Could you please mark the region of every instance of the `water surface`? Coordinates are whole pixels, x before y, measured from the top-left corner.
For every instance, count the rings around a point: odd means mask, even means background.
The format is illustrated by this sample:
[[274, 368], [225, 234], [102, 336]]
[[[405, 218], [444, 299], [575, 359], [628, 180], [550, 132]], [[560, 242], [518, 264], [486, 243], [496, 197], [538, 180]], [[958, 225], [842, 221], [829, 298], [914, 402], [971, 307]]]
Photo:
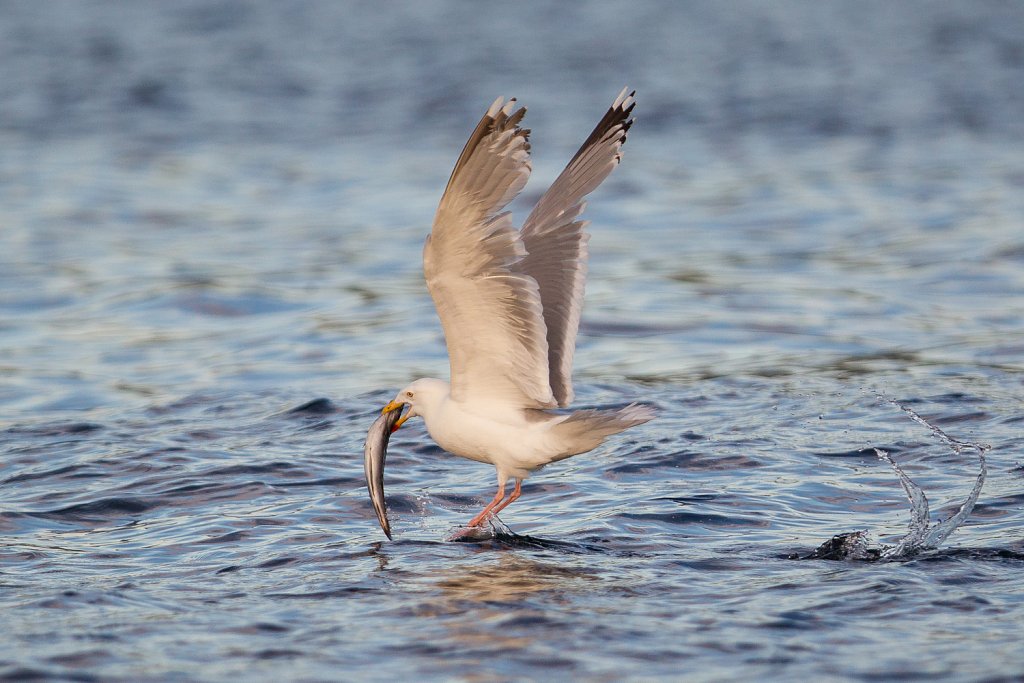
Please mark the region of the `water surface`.
[[[5, 679], [143, 680], [646, 679], [988, 679], [1023, 676], [1024, 333], [1024, 15], [1015, 5], [729, 3], [484, 6], [422, 1], [399, 11], [326, 3], [11, 3], [0, 26], [0, 150], [0, 675]], [[362, 481], [361, 442], [378, 409], [412, 378], [446, 375], [444, 341], [420, 276], [419, 253], [441, 190], [465, 137], [495, 95], [517, 95], [530, 109], [535, 173], [518, 213], [520, 217], [626, 82], [640, 92], [623, 165], [590, 201], [593, 259], [575, 373], [580, 408], [643, 400], [659, 408], [660, 418], [534, 476], [501, 519], [515, 533], [471, 544], [444, 540], [493, 496], [493, 469], [444, 455], [414, 422], [392, 439], [386, 479], [395, 543], [380, 532]], [[888, 400], [908, 406], [955, 439], [988, 445], [988, 478], [971, 518], [938, 548], [885, 562], [799, 560], [835, 534], [868, 530], [875, 544], [896, 544], [912, 520], [901, 482], [873, 450], [885, 450], [929, 497], [933, 523], [956, 512], [979, 474], [976, 455], [955, 451]]]

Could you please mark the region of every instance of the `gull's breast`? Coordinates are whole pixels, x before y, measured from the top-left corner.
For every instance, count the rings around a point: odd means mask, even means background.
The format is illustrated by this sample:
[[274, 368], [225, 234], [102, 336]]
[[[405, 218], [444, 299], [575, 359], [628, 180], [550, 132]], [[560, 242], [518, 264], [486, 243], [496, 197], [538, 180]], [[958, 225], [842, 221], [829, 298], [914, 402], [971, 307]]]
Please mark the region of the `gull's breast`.
[[472, 460], [497, 465], [510, 465], [536, 461], [538, 457], [551, 448], [548, 424], [544, 421], [527, 421], [518, 409], [509, 408], [508, 411], [492, 410], [490, 414], [467, 409], [455, 401], [448, 401], [439, 413], [426, 422], [429, 434], [441, 448], [455, 455]]

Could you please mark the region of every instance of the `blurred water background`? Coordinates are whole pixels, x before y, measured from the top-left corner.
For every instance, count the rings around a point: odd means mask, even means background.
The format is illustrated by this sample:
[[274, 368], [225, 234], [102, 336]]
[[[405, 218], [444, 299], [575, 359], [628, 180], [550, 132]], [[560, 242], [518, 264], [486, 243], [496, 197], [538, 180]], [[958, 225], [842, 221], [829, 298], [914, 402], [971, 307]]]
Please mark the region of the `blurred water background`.
[[[404, 3], [0, 1], [0, 677], [4, 680], [398, 680], [626, 679], [1009, 680], [1024, 676], [1024, 398], [1024, 4], [889, 2]], [[575, 372], [580, 407], [644, 400], [660, 408], [661, 418], [534, 476], [502, 520], [518, 534], [476, 544], [444, 541], [493, 494], [493, 468], [444, 456], [413, 422], [392, 440], [386, 478], [396, 542], [385, 542], [362, 485], [361, 442], [378, 408], [411, 378], [447, 375], [443, 339], [421, 277], [420, 250], [441, 191], [465, 138], [494, 97], [516, 95], [530, 110], [535, 178], [515, 207], [521, 218], [625, 84], [638, 89], [637, 118], [620, 168], [590, 201], [592, 264]], [[910, 407], [954, 438], [990, 446], [988, 479], [971, 518], [939, 548], [889, 562], [799, 560], [836, 533], [869, 530], [876, 544], [894, 544], [910, 522], [909, 505], [892, 470], [872, 450], [886, 450], [931, 499], [933, 521], [951, 515], [973, 486], [980, 465], [972, 452], [958, 453], [888, 400]]]

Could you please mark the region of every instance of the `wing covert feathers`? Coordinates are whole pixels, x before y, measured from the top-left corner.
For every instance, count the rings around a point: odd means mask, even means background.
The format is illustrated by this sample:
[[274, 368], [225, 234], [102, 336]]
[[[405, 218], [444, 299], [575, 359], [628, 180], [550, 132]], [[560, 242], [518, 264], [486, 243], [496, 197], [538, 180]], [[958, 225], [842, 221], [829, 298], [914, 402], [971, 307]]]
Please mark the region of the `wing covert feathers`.
[[547, 345], [538, 286], [533, 278], [520, 272], [517, 266], [526, 254], [522, 239], [504, 208], [524, 186], [530, 174], [528, 131], [519, 127], [526, 108], [513, 111], [515, 100], [497, 99], [474, 129], [456, 164], [438, 208], [431, 234], [424, 248], [424, 267], [426, 280], [444, 330], [450, 358], [452, 395], [457, 400], [483, 400], [494, 398], [527, 407], [554, 407], [547, 365]]
[[603, 182], [621, 160], [621, 150], [633, 121], [630, 117], [635, 105], [634, 92], [624, 88], [598, 124], [530, 214], [523, 226], [522, 237], [528, 254], [519, 267], [538, 282], [547, 334], [550, 383], [555, 399], [561, 407], [567, 406], [573, 401], [572, 370], [576, 340], [581, 315], [587, 269], [589, 235], [584, 231], [589, 222], [578, 220], [586, 205], [583, 199]]
[[529, 408], [567, 406], [573, 398], [571, 372], [586, 280], [587, 244], [586, 221], [578, 220], [585, 207], [584, 200], [617, 166], [630, 125], [635, 93], [625, 88], [530, 214], [520, 232], [514, 228], [505, 206], [523, 189], [530, 175], [529, 130], [519, 127], [527, 109], [515, 109], [516, 99], [497, 98], [480, 120], [460, 154], [440, 202], [424, 251], [424, 273], [443, 328], [450, 357], [452, 396], [458, 401], [495, 399]]

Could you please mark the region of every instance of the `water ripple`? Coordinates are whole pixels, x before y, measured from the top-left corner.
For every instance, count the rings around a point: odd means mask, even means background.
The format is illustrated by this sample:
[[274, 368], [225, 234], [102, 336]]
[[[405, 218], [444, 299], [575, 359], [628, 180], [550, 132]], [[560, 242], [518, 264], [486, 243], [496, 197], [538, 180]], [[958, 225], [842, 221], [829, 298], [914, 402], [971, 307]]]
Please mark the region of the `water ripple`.
[[[0, 30], [0, 145], [0, 612], [0, 680], [680, 680], [1014, 680], [1024, 675], [1020, 638], [1024, 452], [1020, 329], [1024, 329], [1024, 147], [1022, 11], [1018, 3], [887, 4], [885, 13], [837, 3], [749, 2], [529, 7], [425, 1], [394, 8], [374, 4], [97, 2], [5, 4]], [[409, 379], [448, 373], [442, 333], [422, 281], [421, 248], [452, 160], [481, 107], [502, 92], [530, 106], [535, 186], [511, 207], [518, 220], [627, 76], [641, 98], [622, 166], [590, 201], [590, 278], [574, 370], [579, 407], [645, 402], [658, 407], [659, 419], [534, 475], [494, 530], [447, 542], [494, 493], [494, 468], [446, 456], [415, 422], [391, 440], [387, 487], [396, 542], [385, 541], [364, 490], [361, 443], [377, 411]], [[974, 445], [990, 444], [983, 490]], [[926, 424], [876, 397], [893, 397]], [[906, 479], [875, 454], [884, 450]]]

